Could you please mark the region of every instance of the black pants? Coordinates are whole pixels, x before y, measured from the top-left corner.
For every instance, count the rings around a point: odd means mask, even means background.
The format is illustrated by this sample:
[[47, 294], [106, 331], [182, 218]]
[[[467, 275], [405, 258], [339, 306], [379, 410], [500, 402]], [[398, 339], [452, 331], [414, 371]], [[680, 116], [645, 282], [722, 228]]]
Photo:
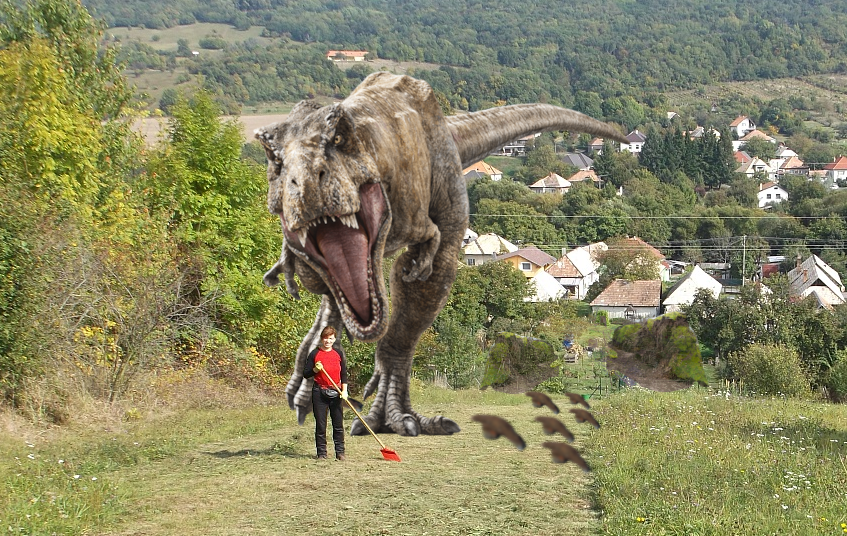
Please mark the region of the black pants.
[[327, 414], [329, 413], [332, 423], [333, 439], [336, 456], [345, 453], [344, 439], [345, 431], [344, 432], [342, 401], [340, 397], [329, 398], [321, 394], [320, 389], [313, 389], [312, 395], [313, 409], [316, 424], [315, 433], [316, 450], [318, 456], [327, 456], [326, 426], [327, 428]]

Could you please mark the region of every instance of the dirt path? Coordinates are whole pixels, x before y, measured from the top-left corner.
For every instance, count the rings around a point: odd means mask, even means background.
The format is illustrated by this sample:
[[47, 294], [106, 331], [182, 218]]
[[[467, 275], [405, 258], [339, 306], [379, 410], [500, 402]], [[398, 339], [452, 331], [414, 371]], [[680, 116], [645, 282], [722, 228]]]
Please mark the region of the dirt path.
[[660, 370], [645, 364], [634, 357], [631, 353], [616, 349], [618, 357], [607, 359], [607, 367], [609, 371], [616, 371], [632, 379], [637, 382], [639, 386], [656, 391], [663, 392], [669, 392], [689, 388], [692, 382], [671, 379], [664, 376]]

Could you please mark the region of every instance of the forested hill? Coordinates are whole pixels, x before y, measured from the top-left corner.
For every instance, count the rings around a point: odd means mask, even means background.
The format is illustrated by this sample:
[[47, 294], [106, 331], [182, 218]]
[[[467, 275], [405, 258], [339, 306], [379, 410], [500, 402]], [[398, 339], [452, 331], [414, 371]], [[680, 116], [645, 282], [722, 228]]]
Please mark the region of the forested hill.
[[[324, 44], [329, 48], [363, 48], [384, 59], [419, 60], [469, 70], [463, 73], [471, 108], [502, 100], [510, 102], [546, 100], [572, 106], [579, 91], [595, 93], [604, 99], [629, 94], [649, 101], [649, 93], [676, 88], [689, 88], [712, 82], [782, 77], [847, 70], [847, 0], [824, 1], [814, 0], [596, 0], [592, 2], [532, 0], [510, 3], [470, 0], [245, 0], [199, 2], [195, 0], [126, 0], [122, 2], [88, 0], [83, 3], [110, 26], [140, 25], [158, 28], [194, 22], [227, 22], [243, 28], [253, 24], [266, 27], [268, 35]], [[455, 85], [455, 75], [449, 68], [437, 73], [433, 84], [445, 91], [448, 76]]]

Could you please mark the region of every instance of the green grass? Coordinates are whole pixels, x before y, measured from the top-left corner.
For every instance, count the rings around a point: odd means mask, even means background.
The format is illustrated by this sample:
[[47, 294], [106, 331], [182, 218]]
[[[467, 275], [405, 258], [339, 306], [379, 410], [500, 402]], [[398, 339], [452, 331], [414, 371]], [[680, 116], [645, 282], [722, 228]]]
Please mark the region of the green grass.
[[[199, 49], [199, 40], [207, 36], [218, 35], [228, 42], [233, 43], [243, 42], [249, 39], [257, 41], [262, 44], [268, 44], [274, 40], [260, 36], [264, 28], [260, 26], [254, 26], [247, 30], [241, 31], [228, 24], [208, 23], [196, 23], [190, 25], [176, 26], [164, 29], [148, 29], [120, 27], [116, 27], [106, 30], [106, 36], [111, 39], [117, 39], [122, 42], [137, 41], [146, 44], [159, 51], [177, 51], [177, 42], [181, 39], [187, 40], [191, 48], [198, 51], [202, 54], [215, 54], [219, 51]], [[158, 40], [154, 40], [154, 36], [158, 36]]]
[[514, 157], [507, 157], [489, 156], [484, 159], [485, 162], [493, 166], [503, 172], [504, 177], [512, 177], [523, 165], [523, 159]]
[[[348, 462], [313, 461], [312, 417], [300, 428], [287, 406], [188, 411], [99, 429], [69, 429], [29, 444], [9, 431], [0, 432], [0, 527], [22, 534], [64, 534], [227, 535], [308, 533], [358, 535], [373, 534], [651, 534], [842, 534], [840, 523], [847, 523], [847, 408], [806, 401], [743, 398], [702, 388], [669, 393], [628, 390], [591, 400], [592, 410], [603, 425], [599, 431], [572, 421], [564, 397], [552, 396], [564, 411], [559, 417], [577, 434], [576, 444], [595, 471], [585, 475], [570, 464], [554, 465], [540, 442], [550, 440], [532, 419], [548, 410], [533, 408], [525, 396], [486, 391], [448, 391], [414, 383], [412, 399], [418, 412], [451, 416], [463, 429], [458, 435], [410, 438], [387, 434], [379, 436], [404, 459], [400, 464], [384, 461], [372, 436], [346, 437]], [[508, 418], [528, 444], [521, 453], [504, 440], [485, 440], [470, 416], [476, 413], [494, 413]]]
[[594, 499], [602, 514], [603, 534], [630, 535], [696, 534], [701, 535], [751, 534], [787, 534], [806, 535], [843, 534], [841, 524], [847, 521], [847, 407], [804, 401], [742, 398], [700, 388], [672, 393], [658, 393], [628, 389], [597, 404], [596, 413], [603, 427], [588, 445], [588, 458], [595, 468]]

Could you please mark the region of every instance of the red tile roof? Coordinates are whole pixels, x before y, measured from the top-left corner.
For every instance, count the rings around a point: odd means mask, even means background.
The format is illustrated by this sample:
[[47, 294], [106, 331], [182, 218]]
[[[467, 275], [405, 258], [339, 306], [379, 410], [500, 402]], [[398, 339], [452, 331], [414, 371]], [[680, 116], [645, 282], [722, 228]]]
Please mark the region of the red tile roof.
[[730, 122], [730, 127], [734, 127], [738, 126], [741, 122], [748, 118], [747, 116], [741, 115], [743, 116], [738, 116], [731, 124]]
[[566, 255], [563, 255], [552, 265], [545, 270], [552, 276], [557, 277], [577, 278], [582, 276], [578, 269]]
[[502, 171], [501, 171], [487, 163], [483, 161], [480, 161], [462, 170], [463, 175], [471, 171], [476, 171], [490, 176], [497, 175], [502, 175]]
[[624, 247], [630, 250], [636, 250], [640, 248], [645, 249], [658, 260], [665, 260], [665, 255], [648, 243], [637, 237], [628, 237], [622, 239], [616, 244], [618, 248]]
[[566, 179], [572, 183], [579, 182], [590, 180], [594, 182], [600, 182], [600, 178], [596, 174], [594, 170], [581, 170]]
[[823, 166], [823, 170], [847, 170], [847, 156], [839, 156], [835, 161], [827, 164]]
[[649, 280], [631, 281], [623, 279], [616, 279], [599, 295], [591, 302], [591, 306], [616, 306], [620, 307], [630, 305], [637, 307], [657, 307], [660, 303], [662, 282], [659, 280]]

